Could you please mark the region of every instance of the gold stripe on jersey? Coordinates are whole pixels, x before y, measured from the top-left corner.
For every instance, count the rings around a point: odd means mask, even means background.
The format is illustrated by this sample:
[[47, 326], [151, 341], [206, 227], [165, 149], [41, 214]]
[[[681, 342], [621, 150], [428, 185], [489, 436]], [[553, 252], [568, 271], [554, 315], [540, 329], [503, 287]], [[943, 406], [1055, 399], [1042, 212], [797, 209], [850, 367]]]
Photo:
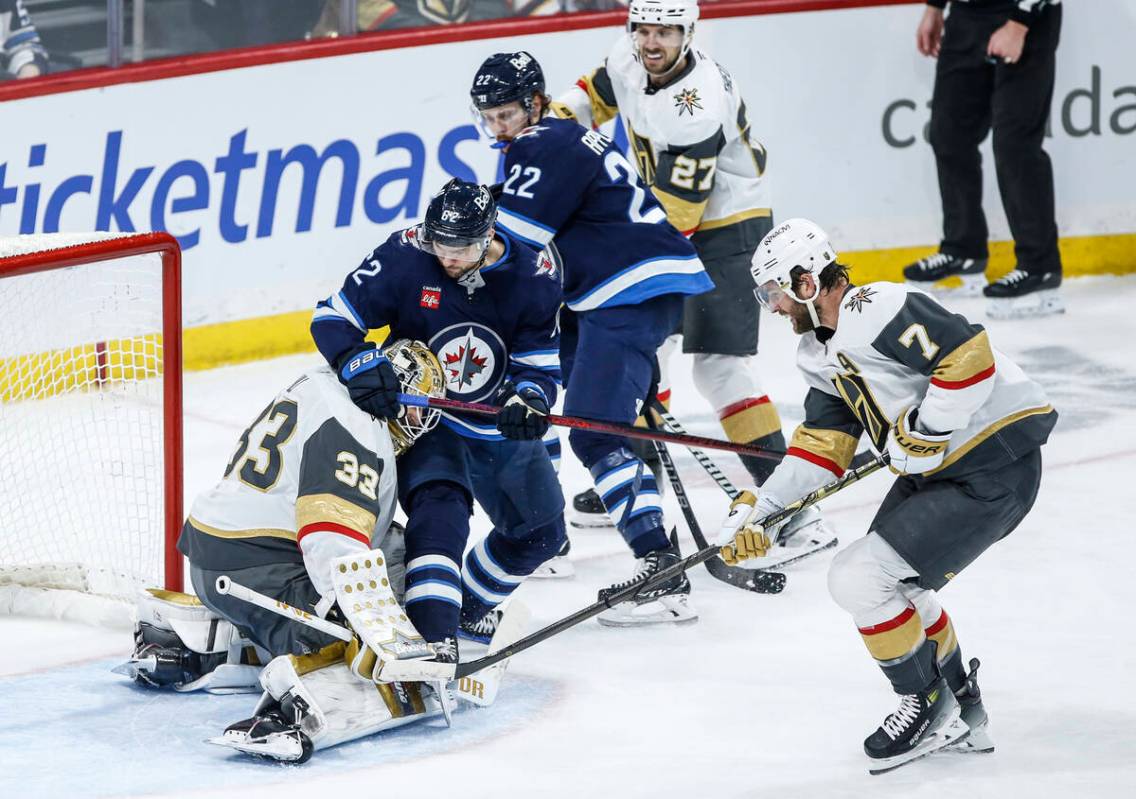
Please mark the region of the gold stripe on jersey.
[[348, 527], [370, 538], [376, 523], [376, 514], [332, 494], [325, 493], [301, 496], [296, 499], [296, 517], [298, 530], [312, 524], [322, 522], [331, 522]]
[[750, 219], [768, 217], [772, 216], [772, 208], [753, 208], [720, 219], [712, 220], [703, 220], [699, 227], [699, 231], [705, 231], [722, 228], [743, 222]]
[[576, 114], [570, 107], [563, 103], [555, 100], [550, 102], [549, 107], [549, 111], [553, 116], [564, 119], [570, 119], [574, 121], [578, 121]]
[[657, 186], [652, 186], [656, 198], [664, 208], [669, 222], [681, 232], [688, 233], [698, 228], [701, 221], [703, 212], [708, 204], [708, 199], [700, 202], [691, 202], [664, 191]]
[[924, 473], [928, 475], [935, 474], [958, 462], [964, 456], [996, 433], [1014, 423], [1031, 416], [1048, 414], [1055, 411], [1051, 404], [1046, 406], [1026, 409], [1014, 413], [1000, 419], [975, 435], [956, 450], [950, 451], [940, 466]]
[[807, 427], [803, 423], [796, 428], [789, 447], [801, 449], [837, 464], [842, 470], [848, 468], [857, 448], [858, 438], [837, 430]]
[[228, 539], [241, 539], [263, 537], [278, 538], [292, 541], [296, 541], [297, 531], [271, 528], [254, 528], [238, 530], [225, 530], [205, 524], [190, 516], [188, 520], [189, 524], [198, 531], [211, 536]]
[[942, 358], [933, 370], [933, 378], [948, 383], [964, 383], [991, 369], [995, 363], [993, 354], [986, 331], [983, 330]]
[[597, 86], [598, 81], [601, 85], [606, 81], [610, 91], [610, 81], [607, 77], [605, 68], [601, 67], [582, 77], [577, 81], [577, 85], [588, 94], [591, 104], [593, 123], [597, 127], [614, 118], [618, 113], [618, 108], [615, 102], [614, 95], [606, 98]]
[[298, 676], [301, 676], [344, 661], [346, 646], [345, 642], [339, 641], [326, 646], [315, 652], [304, 655], [288, 655]]
[[146, 588], [146, 592], [158, 599], [174, 604], [189, 607], [200, 607], [204, 605], [197, 597], [186, 593], [156, 588]]

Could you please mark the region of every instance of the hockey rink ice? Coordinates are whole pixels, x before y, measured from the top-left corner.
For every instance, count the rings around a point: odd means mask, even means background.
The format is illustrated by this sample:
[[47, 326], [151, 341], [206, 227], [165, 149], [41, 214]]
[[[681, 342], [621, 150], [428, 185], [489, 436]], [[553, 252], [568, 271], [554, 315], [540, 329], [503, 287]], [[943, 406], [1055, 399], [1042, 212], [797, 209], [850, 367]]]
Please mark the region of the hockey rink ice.
[[[1136, 651], [1130, 616], [1136, 600], [1132, 514], [1136, 475], [1136, 369], [1131, 356], [1136, 277], [1078, 279], [1065, 283], [1066, 315], [1003, 323], [984, 318], [982, 299], [947, 300], [948, 305], [987, 325], [992, 341], [1045, 387], [1062, 417], [1043, 454], [1045, 469], [1039, 500], [1022, 525], [952, 582], [940, 595], [957, 628], [964, 656], [981, 658], [980, 681], [998, 751], [987, 756], [942, 752], [887, 775], [869, 777], [861, 742], [898, 703], [849, 619], [828, 597], [825, 578], [830, 552], [788, 569], [789, 585], [780, 596], [751, 595], [712, 579], [702, 566], [691, 573], [697, 625], [613, 630], [588, 621], [515, 657], [493, 708], [458, 712], [450, 730], [440, 720], [412, 725], [314, 755], [306, 766], [269, 765], [202, 742], [253, 711], [256, 695], [216, 696], [145, 691], [109, 671], [131, 653], [130, 633], [56, 622], [0, 617], [0, 797], [445, 797], [776, 797], [780, 799], [931, 796], [1069, 798], [1132, 796], [1136, 786], [1136, 705], [1131, 690]], [[240, 432], [275, 393], [320, 358], [310, 354], [186, 375], [186, 504], [220, 476]], [[535, 629], [593, 602], [596, 590], [631, 574], [632, 557], [614, 530], [570, 530], [577, 576], [569, 581], [530, 581], [518, 593], [533, 611]], [[759, 372], [789, 431], [800, 421], [804, 384], [794, 367], [795, 339], [786, 320], [766, 317], [762, 324]], [[821, 505], [845, 545], [863, 533], [892, 478], [879, 472]], [[704, 529], [712, 537], [728, 505], [725, 496], [686, 453], [672, 449]], [[688, 362], [674, 358], [674, 412], [694, 433], [722, 435], [690, 384]], [[566, 451], [561, 475], [568, 498], [589, 483], [562, 436]], [[734, 455], [711, 453], [739, 486], [746, 475]], [[685, 555], [694, 550], [678, 510], [668, 495], [668, 523], [678, 525]], [[473, 521], [473, 540], [489, 529], [480, 513]]]

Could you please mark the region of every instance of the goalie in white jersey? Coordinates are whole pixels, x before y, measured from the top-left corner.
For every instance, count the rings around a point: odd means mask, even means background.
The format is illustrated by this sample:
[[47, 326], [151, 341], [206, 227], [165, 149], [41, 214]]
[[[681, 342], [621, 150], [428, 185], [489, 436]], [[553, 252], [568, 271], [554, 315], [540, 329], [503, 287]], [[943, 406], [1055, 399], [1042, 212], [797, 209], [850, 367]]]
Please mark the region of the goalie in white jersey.
[[1036, 500], [1041, 474], [1041, 450], [1058, 418], [1040, 386], [990, 343], [985, 329], [948, 310], [922, 291], [888, 281], [853, 287], [821, 228], [804, 219], [793, 219], [777, 227], [759, 246], [752, 269], [758, 297], [770, 311], [788, 317], [801, 339], [796, 360], [810, 388], [805, 400], [805, 421], [796, 429], [787, 455], [759, 491], [736, 501], [718, 539], [728, 563], [763, 556], [779, 532], [761, 527], [758, 521], [844, 473], [862, 434], [866, 433], [877, 452], [890, 454], [890, 469], [899, 475], [864, 536], [840, 552], [831, 565], [828, 582], [832, 596], [852, 617], [870, 652], [903, 701], [864, 743], [876, 774], [948, 746], [986, 752], [994, 749], [976, 680], [977, 659], [965, 668], [955, 631], [935, 592], [1020, 523]]
[[[713, 291], [686, 299], [681, 329], [684, 352], [692, 354], [694, 385], [714, 410], [728, 439], [780, 453], [786, 448], [778, 411], [756, 378], [754, 360], [758, 340], [759, 306], [753, 295], [749, 267], [754, 250], [772, 226], [772, 209], [765, 179], [767, 151], [752, 135], [747, 106], [732, 75], [692, 42], [699, 11], [696, 0], [630, 0], [626, 34], [617, 39], [602, 66], [581, 77], [552, 107], [562, 115], [572, 115], [584, 126], [597, 126], [620, 114], [641, 175], [665, 209], [671, 223], [690, 238], [716, 287]], [[820, 512], [810, 508], [793, 521], [791, 532], [821, 536], [835, 544], [834, 535], [820, 528]], [[777, 460], [741, 457], [755, 482], [760, 485], [774, 468]], [[672, 337], [660, 351], [660, 402], [669, 401], [667, 362], [677, 340]], [[578, 512], [603, 509], [582, 495], [574, 503]]]
[[[243, 433], [219, 483], [195, 499], [177, 546], [190, 562], [190, 577], [196, 596], [150, 589], [140, 599], [134, 658], [120, 670], [143, 684], [186, 691], [203, 688], [215, 691], [251, 690], [259, 683], [266, 690], [251, 719], [231, 726], [215, 743], [282, 760], [306, 760], [313, 751], [442, 712], [445, 692], [416, 683], [389, 683], [379, 680], [384, 654], [367, 642], [376, 620], [358, 616], [359, 606], [380, 607], [395, 646], [429, 652], [399, 605], [404, 568], [400, 530], [392, 522], [397, 496], [396, 458], [437, 423], [439, 411], [410, 408], [389, 423], [359, 409], [330, 368], [310, 370], [277, 395]], [[444, 377], [435, 357], [424, 344], [401, 339], [385, 349], [406, 394], [441, 396]], [[217, 589], [219, 576], [297, 609], [294, 616], [282, 615]], [[366, 631], [348, 643], [306, 623], [314, 616]], [[375, 572], [364, 579], [346, 602], [335, 575], [357, 566]]]

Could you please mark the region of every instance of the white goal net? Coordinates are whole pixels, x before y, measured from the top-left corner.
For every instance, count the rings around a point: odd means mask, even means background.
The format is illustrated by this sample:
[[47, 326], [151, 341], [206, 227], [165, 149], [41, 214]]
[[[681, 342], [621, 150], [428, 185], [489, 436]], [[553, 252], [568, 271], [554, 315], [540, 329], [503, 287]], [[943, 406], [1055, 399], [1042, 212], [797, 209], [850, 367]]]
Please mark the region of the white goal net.
[[[55, 589], [121, 599], [129, 599], [142, 584], [181, 588], [180, 559], [171, 549], [181, 518], [180, 303], [179, 254], [175, 240], [163, 233], [129, 236], [54, 234], [0, 238], [0, 587], [31, 586], [31, 598]], [[57, 610], [28, 608], [28, 591], [8, 601], [7, 611], [59, 614]]]

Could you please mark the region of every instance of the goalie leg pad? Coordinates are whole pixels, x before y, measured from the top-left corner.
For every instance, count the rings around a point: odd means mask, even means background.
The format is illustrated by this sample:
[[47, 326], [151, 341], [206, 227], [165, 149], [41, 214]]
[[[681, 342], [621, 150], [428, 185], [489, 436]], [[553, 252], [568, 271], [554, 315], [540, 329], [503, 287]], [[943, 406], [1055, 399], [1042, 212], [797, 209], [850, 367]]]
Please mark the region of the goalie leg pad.
[[113, 670], [132, 678], [141, 684], [157, 687], [170, 686], [179, 691], [207, 690], [225, 693], [255, 690], [260, 669], [259, 661], [244, 638], [233, 624], [202, 604], [196, 597], [188, 594], [152, 588], [140, 592], [136, 604], [138, 620], [135, 627], [135, 650], [130, 660]]

